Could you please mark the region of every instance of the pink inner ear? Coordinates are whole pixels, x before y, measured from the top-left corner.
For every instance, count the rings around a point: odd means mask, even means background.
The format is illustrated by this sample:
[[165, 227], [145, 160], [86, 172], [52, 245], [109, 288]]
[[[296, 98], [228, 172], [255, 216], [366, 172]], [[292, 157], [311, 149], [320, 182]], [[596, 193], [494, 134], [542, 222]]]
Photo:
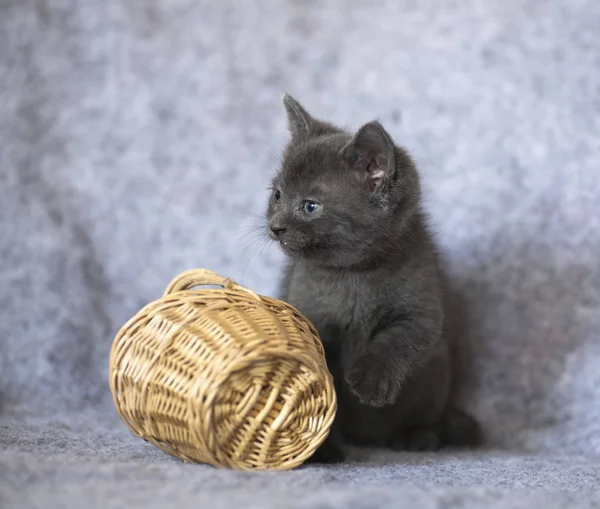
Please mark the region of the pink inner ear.
[[380, 184], [384, 177], [384, 171], [380, 169], [377, 169], [371, 173], [371, 177], [372, 181], [376, 186]]
[[378, 156], [368, 165], [367, 170], [370, 174], [370, 178], [375, 187], [379, 186], [385, 177], [385, 169], [387, 165], [387, 159], [383, 157]]
[[385, 173], [383, 169], [379, 166], [378, 166], [376, 161], [368, 164], [366, 168], [369, 182], [369, 186], [372, 191], [378, 188], [382, 182], [384, 178]]

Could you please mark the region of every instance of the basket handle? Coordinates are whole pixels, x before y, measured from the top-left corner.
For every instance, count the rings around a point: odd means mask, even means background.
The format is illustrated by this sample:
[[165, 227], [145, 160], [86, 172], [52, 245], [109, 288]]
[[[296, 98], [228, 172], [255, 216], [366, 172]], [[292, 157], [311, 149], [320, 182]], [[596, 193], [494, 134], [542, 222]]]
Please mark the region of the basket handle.
[[202, 286], [215, 285], [231, 289], [236, 288], [247, 292], [258, 298], [258, 296], [252, 291], [240, 286], [232, 280], [219, 275], [212, 271], [205, 269], [192, 269], [181, 273], [171, 281], [164, 293], [165, 296], [175, 292], [187, 290], [197, 286]]

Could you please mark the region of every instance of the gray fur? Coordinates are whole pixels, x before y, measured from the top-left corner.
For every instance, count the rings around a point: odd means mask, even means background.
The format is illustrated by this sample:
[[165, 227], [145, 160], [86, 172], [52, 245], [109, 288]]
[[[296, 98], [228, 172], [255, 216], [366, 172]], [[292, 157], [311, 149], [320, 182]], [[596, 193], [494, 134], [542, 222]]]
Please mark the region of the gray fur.
[[[282, 287], [282, 296], [310, 318], [320, 331], [340, 399], [336, 433], [351, 443], [416, 448], [437, 448], [445, 442], [443, 416], [447, 406], [451, 378], [448, 338], [444, 332], [444, 310], [439, 257], [420, 203], [421, 192], [417, 169], [406, 151], [396, 146], [378, 121], [366, 124], [354, 135], [313, 118], [293, 99], [286, 95], [284, 99], [292, 138], [284, 154], [281, 170], [273, 181], [273, 192], [268, 206], [269, 235], [279, 243], [289, 259]], [[319, 211], [310, 215], [302, 210], [306, 199], [321, 204]]]

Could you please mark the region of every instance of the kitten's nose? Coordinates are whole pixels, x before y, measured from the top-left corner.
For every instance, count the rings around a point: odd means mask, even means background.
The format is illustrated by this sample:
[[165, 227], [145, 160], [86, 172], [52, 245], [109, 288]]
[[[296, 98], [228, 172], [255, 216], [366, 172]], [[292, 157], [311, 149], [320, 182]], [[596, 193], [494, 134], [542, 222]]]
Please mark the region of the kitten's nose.
[[278, 237], [282, 234], [288, 229], [277, 224], [272, 224], [271, 226], [270, 224], [270, 229], [274, 235]]

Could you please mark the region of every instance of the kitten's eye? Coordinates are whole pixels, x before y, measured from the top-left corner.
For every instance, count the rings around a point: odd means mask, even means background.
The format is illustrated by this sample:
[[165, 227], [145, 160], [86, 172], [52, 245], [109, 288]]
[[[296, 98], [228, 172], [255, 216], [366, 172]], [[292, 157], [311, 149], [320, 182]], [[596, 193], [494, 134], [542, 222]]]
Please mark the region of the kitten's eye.
[[274, 197], [275, 201], [279, 201], [281, 197], [281, 193], [280, 190], [276, 189], [274, 192]]
[[319, 210], [320, 210], [322, 206], [318, 203], [313, 201], [308, 200], [310, 201], [305, 201], [303, 207], [303, 211], [307, 214], [313, 214]]

